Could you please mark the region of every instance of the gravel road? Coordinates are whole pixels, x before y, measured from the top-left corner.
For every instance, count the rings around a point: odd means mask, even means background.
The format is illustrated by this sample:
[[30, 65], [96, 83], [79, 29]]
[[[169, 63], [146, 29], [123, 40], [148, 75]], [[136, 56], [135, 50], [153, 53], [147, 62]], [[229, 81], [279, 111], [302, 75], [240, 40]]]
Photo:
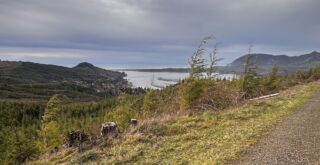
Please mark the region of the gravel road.
[[309, 164], [320, 164], [320, 93], [318, 93], [309, 101], [302, 107], [287, 117], [282, 121], [276, 125], [272, 131], [265, 137], [260, 140], [257, 144], [250, 147], [247, 152], [240, 156], [239, 160], [231, 163], [232, 164], [244, 164], [248, 165], [255, 164], [253, 165], [275, 164], [287, 165], [296, 164], [302, 165]]

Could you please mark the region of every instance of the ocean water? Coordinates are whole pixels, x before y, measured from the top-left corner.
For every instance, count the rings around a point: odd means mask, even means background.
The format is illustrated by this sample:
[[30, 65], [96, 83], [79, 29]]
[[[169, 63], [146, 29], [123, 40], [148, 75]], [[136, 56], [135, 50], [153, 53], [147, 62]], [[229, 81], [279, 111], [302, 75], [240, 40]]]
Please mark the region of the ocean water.
[[[173, 72], [148, 72], [128, 71], [124, 71], [127, 75], [126, 79], [131, 83], [132, 83], [133, 87], [151, 88], [155, 89], [163, 87], [177, 83], [180, 80], [184, 79], [188, 77], [189, 73]], [[223, 79], [224, 78], [228, 79], [232, 79], [237, 76], [233, 74], [217, 74], [217, 78]]]

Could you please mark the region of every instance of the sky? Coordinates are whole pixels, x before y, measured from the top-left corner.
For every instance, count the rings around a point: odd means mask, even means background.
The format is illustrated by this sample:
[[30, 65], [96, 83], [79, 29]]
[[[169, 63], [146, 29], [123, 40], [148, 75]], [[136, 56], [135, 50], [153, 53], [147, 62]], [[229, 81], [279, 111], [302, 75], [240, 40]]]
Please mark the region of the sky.
[[218, 65], [225, 65], [246, 53], [250, 45], [254, 45], [252, 52], [257, 53], [296, 55], [305, 54], [315, 50], [320, 51], [320, 0], [315, 0], [89, 0], [0, 0], [0, 60], [26, 61], [67, 66], [72, 66], [85, 61], [101, 67], [110, 68], [151, 68], [174, 67], [187, 67], [188, 60], [203, 37], [210, 36], [215, 36], [207, 45], [207, 53], [211, 50], [214, 45], [218, 42], [218, 57], [223, 59]]

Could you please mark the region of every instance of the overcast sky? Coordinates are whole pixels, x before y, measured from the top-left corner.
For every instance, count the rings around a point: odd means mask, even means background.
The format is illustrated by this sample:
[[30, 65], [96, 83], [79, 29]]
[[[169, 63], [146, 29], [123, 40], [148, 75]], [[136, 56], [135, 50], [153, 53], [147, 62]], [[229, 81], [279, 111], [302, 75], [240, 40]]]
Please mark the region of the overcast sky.
[[[250, 43], [254, 44], [253, 53], [265, 53], [295, 55], [308, 53], [314, 50], [320, 50], [320, 0], [89, 0], [0, 0], [0, 60], [20, 60], [71, 66], [83, 61], [87, 61], [99, 66], [110, 68], [137, 68], [178, 67], [187, 66], [187, 60], [203, 37], [210, 35], [214, 35], [219, 43], [219, 57], [225, 59], [220, 64], [226, 64], [246, 53]], [[211, 41], [208, 46], [212, 46], [217, 41]]]

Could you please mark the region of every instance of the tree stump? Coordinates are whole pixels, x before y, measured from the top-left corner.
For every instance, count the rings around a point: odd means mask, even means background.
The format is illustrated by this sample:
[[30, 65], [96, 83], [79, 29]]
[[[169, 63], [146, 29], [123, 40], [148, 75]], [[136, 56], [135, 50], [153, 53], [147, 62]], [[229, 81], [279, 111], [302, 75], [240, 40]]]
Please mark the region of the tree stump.
[[117, 124], [113, 122], [105, 122], [107, 123], [103, 123], [101, 126], [101, 131], [100, 129], [101, 136], [106, 137], [106, 136], [109, 137], [116, 137], [118, 135], [118, 131]]
[[130, 123], [132, 126], [137, 126], [138, 122], [137, 119], [132, 119], [131, 118]]

